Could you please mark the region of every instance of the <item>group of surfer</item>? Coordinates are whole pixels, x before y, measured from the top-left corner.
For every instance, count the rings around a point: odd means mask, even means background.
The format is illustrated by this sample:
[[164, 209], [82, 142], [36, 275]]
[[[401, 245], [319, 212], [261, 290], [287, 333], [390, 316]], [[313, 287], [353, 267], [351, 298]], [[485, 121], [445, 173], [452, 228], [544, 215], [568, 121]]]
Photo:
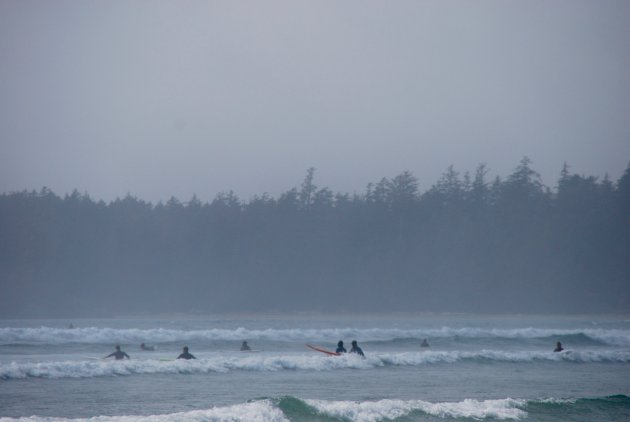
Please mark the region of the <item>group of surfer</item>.
[[[130, 359], [130, 356], [126, 352], [122, 351], [119, 345], [116, 345], [114, 352], [104, 357], [103, 359], [113, 357], [117, 360], [122, 360], [125, 358]], [[181, 354], [176, 359], [186, 359], [184, 360], [196, 359], [196, 357], [190, 353], [188, 347], [184, 346]], [[353, 340], [351, 343], [352, 346], [349, 353], [354, 353], [361, 356], [365, 356], [362, 350], [358, 345], [357, 341]], [[348, 353], [344, 346], [342, 339], [337, 344], [336, 354]], [[155, 346], [147, 346], [144, 342], [140, 346], [141, 350], [148, 351], [155, 351]], [[247, 342], [248, 341], [243, 341], [240, 350], [243, 351], [251, 351], [251, 349]], [[554, 350], [554, 352], [560, 352], [564, 350], [560, 341], [558, 341]], [[421, 347], [430, 347], [426, 338], [421, 342]]]
[[[353, 340], [351, 343], [352, 347], [349, 353], [355, 353], [361, 356], [365, 356], [362, 350], [358, 345], [357, 341]], [[343, 341], [340, 340], [337, 345], [336, 353], [340, 354], [343, 353], [347, 353], [347, 350], [345, 349]]]
[[[359, 355], [364, 357], [365, 356], [362, 350], [358, 345], [356, 339], [351, 342], [352, 347], [349, 353], [355, 353]], [[347, 353], [346, 349], [345, 349], [343, 341], [340, 340], [337, 345], [336, 353], [340, 354], [345, 353]], [[421, 347], [430, 347], [428, 342], [426, 338], [424, 338], [421, 344]]]
[[[114, 346], [116, 350], [102, 359], [113, 357], [117, 360], [130, 359], [130, 356], [126, 352], [122, 351], [119, 345]], [[196, 357], [189, 352], [188, 346], [184, 346], [181, 354], [176, 359], [186, 359], [184, 360], [196, 359]], [[358, 345], [356, 340], [352, 340], [352, 347], [349, 353], [355, 353], [361, 356], [365, 356], [362, 350]], [[154, 351], [156, 347], [147, 345], [143, 342], [139, 348], [144, 351]], [[343, 341], [339, 341], [336, 353], [347, 353], [343, 343]], [[247, 341], [243, 341], [241, 345], [240, 351], [250, 351], [252, 350]]]
[[[119, 345], [116, 345], [114, 352], [104, 357], [104, 359], [111, 357], [113, 357], [117, 360], [121, 360], [125, 358], [130, 359], [129, 355], [125, 352], [121, 350]], [[184, 346], [181, 354], [176, 359], [186, 359], [184, 360], [196, 359], [196, 357], [189, 352], [188, 346]], [[143, 351], [154, 351], [156, 350], [155, 346], [144, 344], [146, 343], [141, 343], [140, 348]], [[252, 350], [248, 344], [247, 341], [243, 341], [239, 351], [250, 351]]]
[[[116, 350], [112, 353], [104, 357], [103, 360], [108, 358], [113, 357], [117, 360], [130, 359], [130, 356], [126, 352], [122, 351], [119, 345], [116, 345], [115, 348]], [[176, 359], [186, 359], [184, 360], [196, 359], [196, 357], [189, 352], [189, 348], [186, 346], [184, 346], [181, 354]], [[148, 346], [143, 343], [141, 345], [141, 350], [150, 351], [156, 350], [153, 346]]]

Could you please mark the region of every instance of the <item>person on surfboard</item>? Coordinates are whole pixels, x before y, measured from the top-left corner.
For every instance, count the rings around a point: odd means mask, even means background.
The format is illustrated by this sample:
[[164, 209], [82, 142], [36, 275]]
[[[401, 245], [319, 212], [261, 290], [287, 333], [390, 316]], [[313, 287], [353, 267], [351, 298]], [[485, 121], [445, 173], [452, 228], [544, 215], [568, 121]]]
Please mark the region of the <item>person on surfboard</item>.
[[190, 353], [189, 352], [189, 348], [186, 346], [183, 347], [183, 352], [176, 358], [179, 359], [186, 359], [184, 360], [196, 359], [196, 357]]
[[240, 351], [251, 351], [251, 349], [247, 342], [248, 341], [243, 341], [241, 346]]
[[347, 353], [347, 351], [344, 346], [343, 341], [340, 340], [337, 345], [336, 353]]
[[153, 346], [148, 346], [144, 343], [141, 343], [140, 348], [141, 350], [146, 351], [154, 351], [155, 349], [155, 347]]
[[365, 357], [365, 356], [362, 350], [358, 345], [356, 340], [353, 340], [351, 344], [352, 344], [352, 349], [351, 347], [350, 353], [355, 353], [361, 356]]
[[423, 340], [421, 344], [421, 347], [430, 347], [428, 342], [426, 338], [424, 339]]
[[113, 356], [117, 360], [123, 360], [125, 357], [130, 360], [130, 356], [128, 354], [121, 350], [119, 344], [115, 346], [116, 351], [115, 351], [102, 359], [106, 359]]
[[554, 352], [560, 352], [564, 350], [562, 346], [561, 342], [558, 341], [556, 345], [556, 349], [555, 347]]

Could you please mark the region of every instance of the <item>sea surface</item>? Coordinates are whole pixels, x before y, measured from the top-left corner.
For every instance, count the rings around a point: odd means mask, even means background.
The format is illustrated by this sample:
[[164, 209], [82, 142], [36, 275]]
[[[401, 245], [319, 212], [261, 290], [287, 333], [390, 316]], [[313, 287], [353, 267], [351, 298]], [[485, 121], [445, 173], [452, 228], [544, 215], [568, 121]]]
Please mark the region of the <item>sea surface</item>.
[[[0, 421], [241, 421], [480, 421], [513, 420], [536, 421], [630, 421], [630, 316], [493, 316], [438, 314], [338, 315], [300, 314], [124, 317], [109, 319], [0, 320]], [[329, 356], [305, 347], [306, 342], [332, 351], [341, 339], [349, 350], [351, 341], [356, 339], [366, 355]], [[117, 343], [132, 359], [121, 361], [102, 358], [112, 352]], [[197, 360], [175, 360], [185, 345]], [[240, 352], [242, 340], [247, 340], [253, 351]], [[141, 351], [140, 343], [155, 346], [156, 351]], [[553, 353], [557, 340], [566, 348], [563, 352]], [[431, 347], [420, 347], [425, 337]]]

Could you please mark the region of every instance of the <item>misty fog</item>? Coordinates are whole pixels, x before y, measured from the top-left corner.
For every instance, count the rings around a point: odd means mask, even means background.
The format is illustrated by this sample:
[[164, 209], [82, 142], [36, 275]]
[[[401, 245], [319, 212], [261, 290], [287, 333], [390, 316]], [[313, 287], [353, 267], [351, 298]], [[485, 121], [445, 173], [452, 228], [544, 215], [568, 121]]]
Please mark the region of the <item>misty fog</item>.
[[575, 173], [620, 178], [630, 156], [630, 1], [622, 0], [532, 0], [346, 1], [119, 0], [5, 0], [0, 3], [0, 193], [47, 187], [61, 196], [75, 189], [108, 202], [128, 194], [153, 202], [167, 201], [171, 195], [185, 200], [194, 194], [207, 203], [221, 190], [232, 190], [247, 199], [264, 192], [277, 197], [292, 186], [311, 165], [317, 168], [320, 184], [338, 192], [361, 193], [366, 183], [410, 169], [425, 189], [452, 163], [457, 169], [473, 169], [479, 162], [487, 162], [492, 175], [506, 175], [523, 156], [531, 157], [544, 181], [554, 181], [564, 160], [572, 164]]
[[245, 202], [228, 190], [205, 204], [195, 197], [154, 204], [129, 196], [107, 203], [78, 192], [60, 197], [48, 189], [0, 194], [0, 317], [77, 316], [109, 316], [175, 312], [196, 313], [270, 311], [321, 311], [354, 312], [414, 311], [551, 313], [628, 312], [630, 301], [630, 164], [618, 181], [574, 174], [566, 164], [560, 171], [556, 187], [545, 187], [528, 158], [524, 158], [507, 177], [487, 180], [487, 167], [480, 164], [474, 172], [460, 173], [450, 166], [430, 188], [420, 192], [418, 179], [409, 171], [368, 184], [363, 194], [338, 193], [317, 184], [317, 170], [309, 168], [300, 184], [277, 197], [261, 194]]
[[630, 253], [629, 191], [630, 126], [630, 3], [626, 0], [328, 1], [137, 0], [4, 0], [0, 2], [0, 317], [39, 316], [105, 316], [167, 312], [279, 311], [605, 312], [629, 311]]

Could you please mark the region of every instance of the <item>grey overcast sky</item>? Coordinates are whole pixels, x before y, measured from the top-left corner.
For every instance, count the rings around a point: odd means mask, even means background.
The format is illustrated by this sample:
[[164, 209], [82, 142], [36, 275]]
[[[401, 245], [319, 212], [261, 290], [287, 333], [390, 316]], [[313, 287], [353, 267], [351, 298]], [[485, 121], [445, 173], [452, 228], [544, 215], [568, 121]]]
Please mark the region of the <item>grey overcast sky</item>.
[[221, 191], [232, 190], [243, 199], [266, 192], [274, 196], [300, 184], [308, 166], [317, 168], [315, 183], [338, 192], [363, 193], [367, 184], [409, 170], [419, 178], [421, 192], [430, 187], [450, 165], [463, 172], [486, 162], [493, 176], [507, 176], [526, 154], [547, 185], [554, 186], [565, 160], [575, 173], [618, 179], [630, 160], [630, 0], [375, 1], [371, 0], [328, 1], [62, 0], [49, 1], [0, 0], [0, 193], [47, 186], [60, 195], [76, 189], [107, 201], [130, 194], [154, 202], [174, 196], [185, 201], [195, 194], [205, 202]]

